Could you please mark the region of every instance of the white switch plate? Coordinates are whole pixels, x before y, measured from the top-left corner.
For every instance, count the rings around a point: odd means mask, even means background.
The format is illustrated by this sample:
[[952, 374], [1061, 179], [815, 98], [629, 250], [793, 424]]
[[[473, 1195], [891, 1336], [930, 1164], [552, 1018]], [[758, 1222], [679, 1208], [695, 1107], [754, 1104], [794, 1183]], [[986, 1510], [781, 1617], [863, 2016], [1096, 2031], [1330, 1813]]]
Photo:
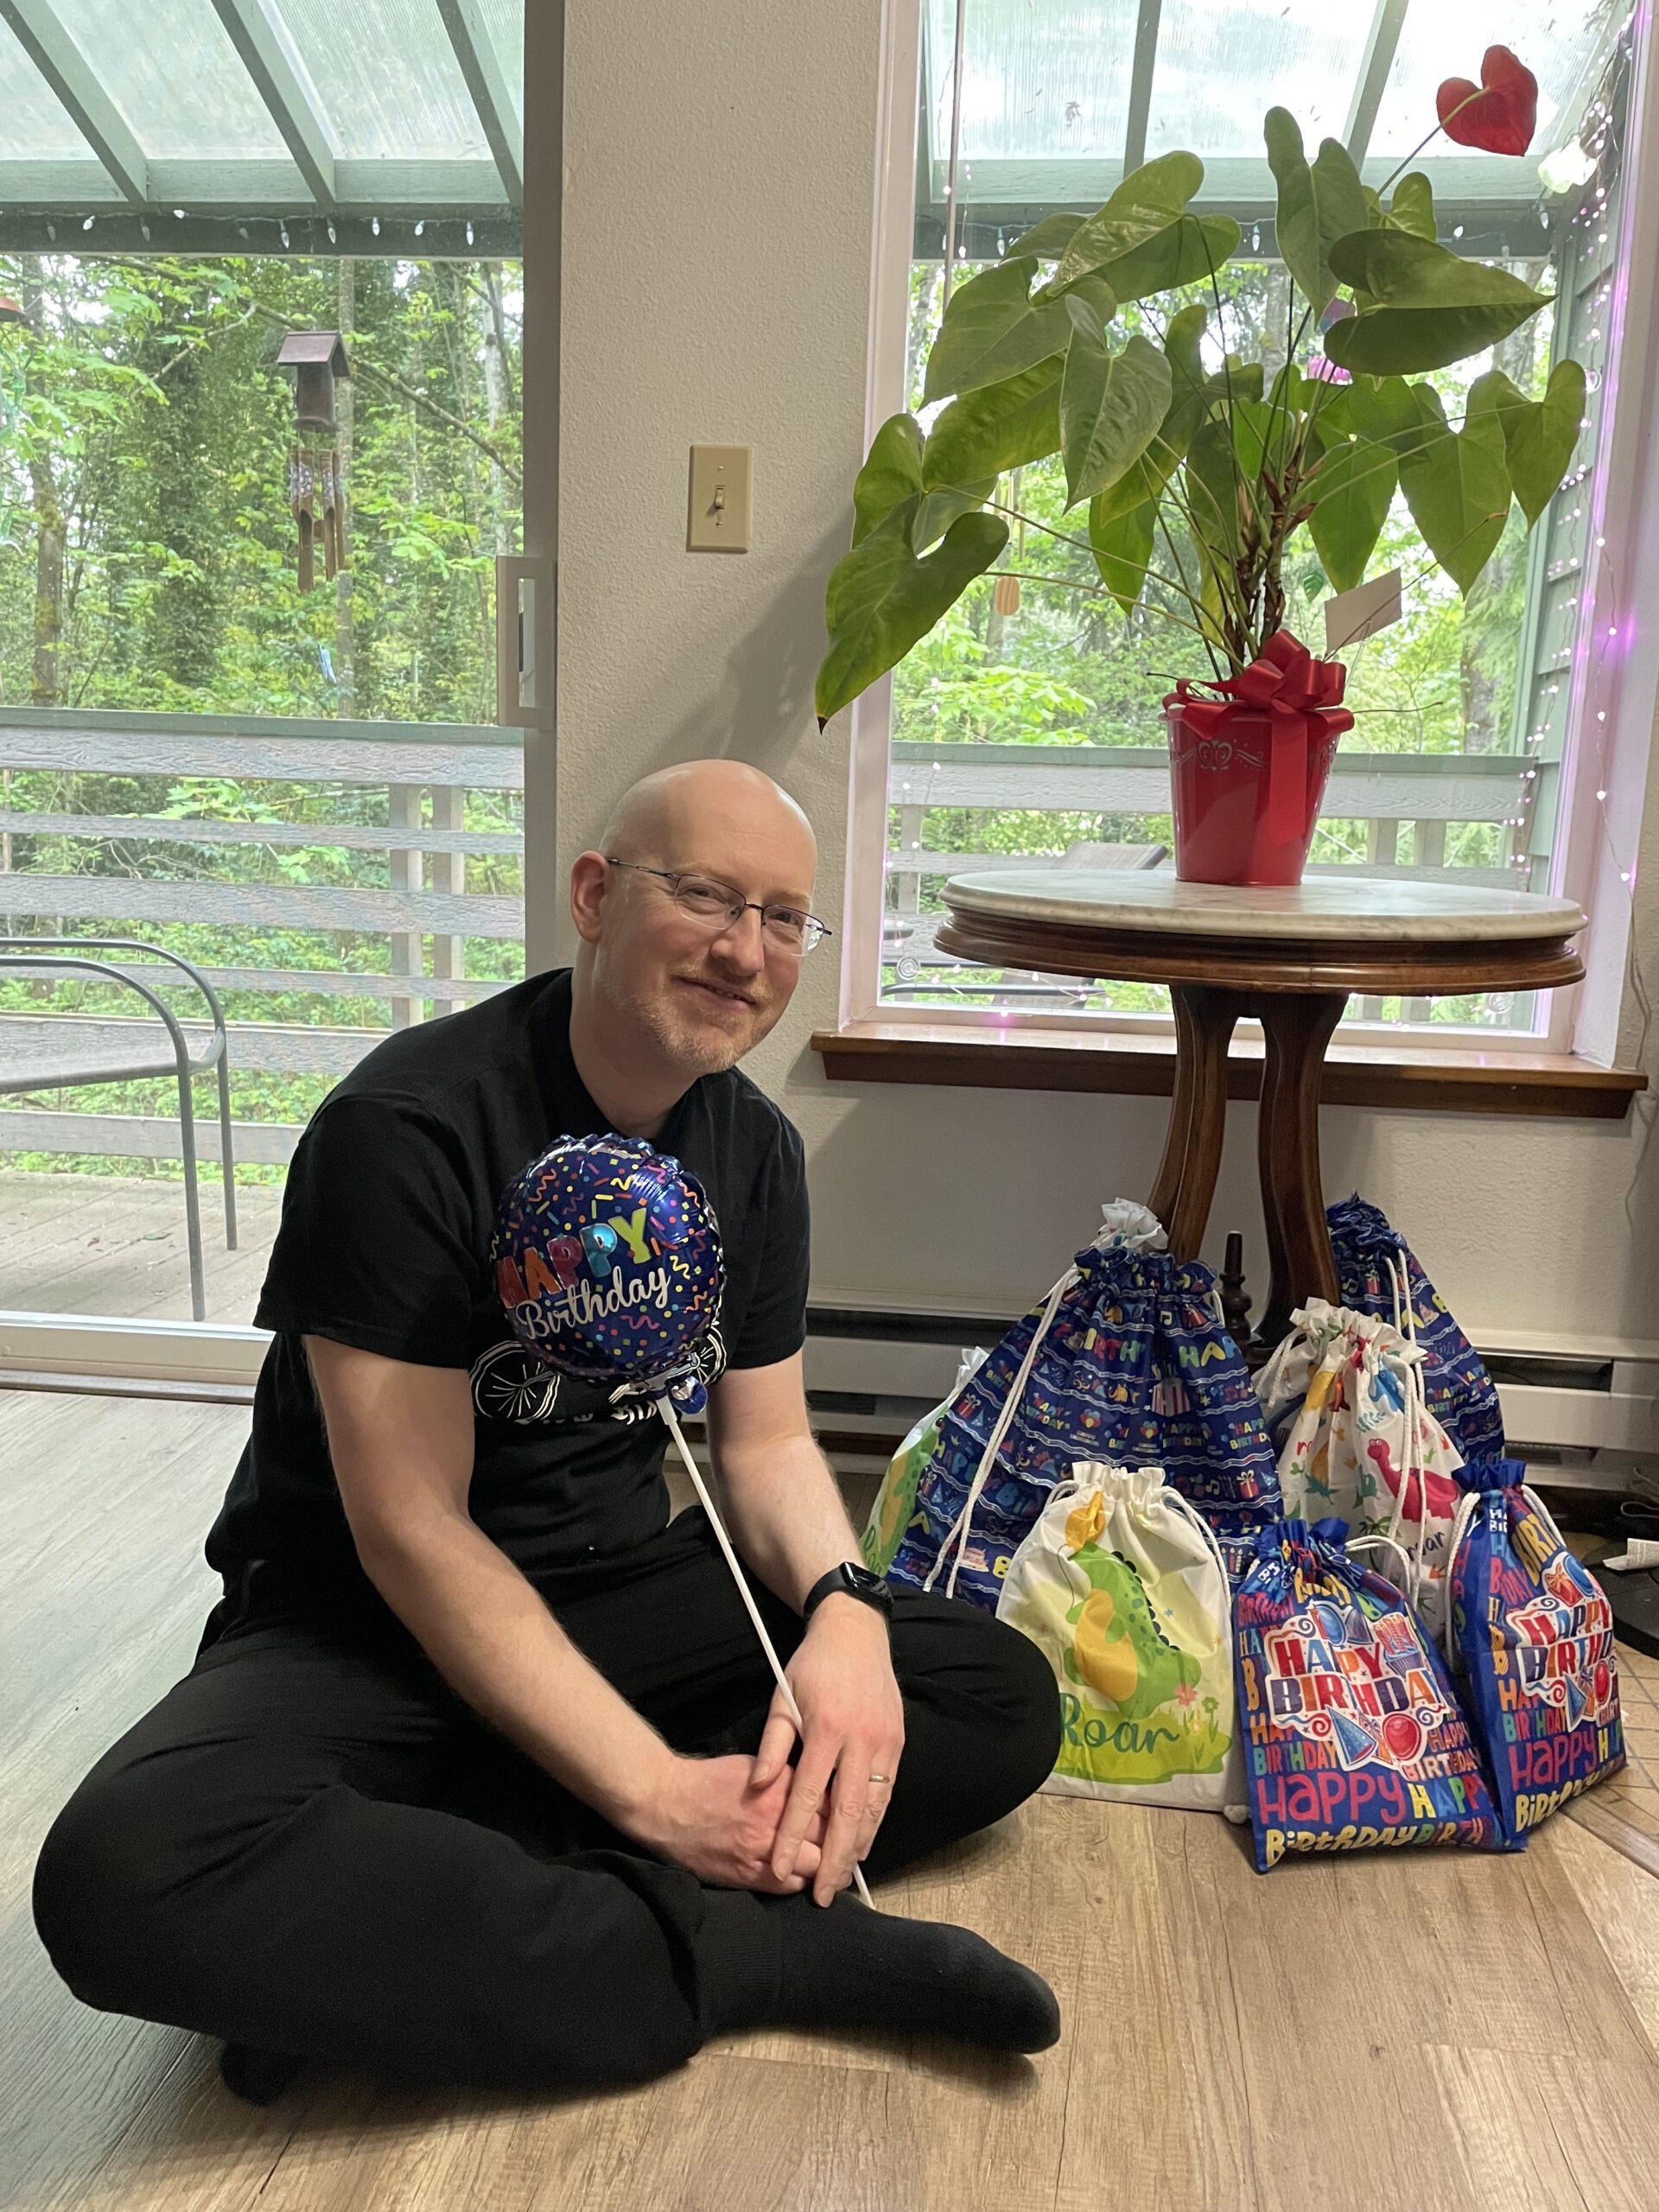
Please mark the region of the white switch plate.
[[746, 552], [750, 550], [752, 449], [746, 446], [693, 445], [690, 453], [690, 505], [687, 550]]

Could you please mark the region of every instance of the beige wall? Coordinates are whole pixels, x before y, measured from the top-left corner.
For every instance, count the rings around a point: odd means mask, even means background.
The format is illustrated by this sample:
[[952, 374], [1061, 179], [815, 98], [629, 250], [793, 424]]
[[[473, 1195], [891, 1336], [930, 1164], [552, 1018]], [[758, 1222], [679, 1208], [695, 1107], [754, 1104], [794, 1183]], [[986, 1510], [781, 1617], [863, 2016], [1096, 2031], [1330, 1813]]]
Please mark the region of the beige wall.
[[[845, 855], [848, 747], [844, 716], [821, 738], [810, 714], [825, 575], [844, 544], [850, 484], [861, 452], [870, 275], [880, 8], [874, 0], [757, 9], [751, 0], [639, 0], [631, 10], [574, 10], [568, 34], [562, 468], [559, 766], [560, 875], [629, 779], [673, 759], [722, 752], [754, 760], [783, 780], [811, 811], [823, 845], [822, 911], [836, 917]], [[1047, 1286], [1090, 1231], [1097, 1200], [1148, 1188], [1161, 1139], [1162, 1101], [826, 1084], [806, 1039], [836, 1018], [834, 953], [810, 962], [792, 1007], [751, 1068], [802, 1128], [811, 1154], [817, 1300], [1014, 1309]], [[1332, 1197], [1357, 1185], [1402, 1224], [1465, 1325], [1482, 1339], [1658, 1340], [1659, 1163], [1633, 1185], [1643, 1126], [1331, 1110], [1325, 1119], [1325, 1187]], [[754, 550], [747, 557], [689, 556], [683, 550], [688, 446], [695, 440], [751, 443], [755, 450]], [[1210, 1255], [1229, 1226], [1246, 1228], [1260, 1268], [1252, 1107], [1234, 1107]], [[1659, 992], [1659, 902], [1648, 896], [1639, 921], [1644, 969]], [[1647, 809], [1647, 880], [1659, 889], [1659, 804]]]

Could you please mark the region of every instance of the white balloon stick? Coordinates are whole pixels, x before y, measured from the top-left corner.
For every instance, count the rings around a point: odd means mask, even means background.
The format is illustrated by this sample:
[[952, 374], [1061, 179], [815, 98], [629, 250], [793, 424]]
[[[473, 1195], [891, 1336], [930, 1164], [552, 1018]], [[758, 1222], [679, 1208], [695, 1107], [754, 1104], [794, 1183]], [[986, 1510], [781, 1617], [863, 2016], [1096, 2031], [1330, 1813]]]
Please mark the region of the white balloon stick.
[[[804, 1742], [804, 1723], [774, 1646], [720, 1517], [688, 1446], [670, 1397], [665, 1394], [657, 1401], [699, 1498], [706, 1512], [785, 1700], [790, 1715]], [[874, 1908], [874, 1903], [857, 1861], [853, 1866], [853, 1881], [862, 1901]]]

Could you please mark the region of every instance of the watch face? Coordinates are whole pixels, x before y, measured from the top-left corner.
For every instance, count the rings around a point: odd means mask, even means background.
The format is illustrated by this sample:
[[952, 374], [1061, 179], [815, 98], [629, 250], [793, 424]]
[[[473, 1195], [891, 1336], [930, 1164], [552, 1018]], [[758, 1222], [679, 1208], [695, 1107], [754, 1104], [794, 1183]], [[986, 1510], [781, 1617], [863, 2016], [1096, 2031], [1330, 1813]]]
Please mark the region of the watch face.
[[847, 1582], [855, 1589], [871, 1595], [885, 1592], [887, 1586], [882, 1578], [863, 1567], [849, 1562], [845, 1565], [842, 1571]]

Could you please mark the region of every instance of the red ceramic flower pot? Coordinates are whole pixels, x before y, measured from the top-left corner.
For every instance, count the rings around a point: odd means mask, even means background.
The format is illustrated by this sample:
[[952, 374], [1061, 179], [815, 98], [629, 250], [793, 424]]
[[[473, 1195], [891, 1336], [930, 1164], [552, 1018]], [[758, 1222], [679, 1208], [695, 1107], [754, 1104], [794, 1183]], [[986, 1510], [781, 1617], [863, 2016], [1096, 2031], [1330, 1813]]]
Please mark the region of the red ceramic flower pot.
[[1339, 735], [1352, 718], [1340, 710], [1313, 710], [1289, 721], [1241, 705], [1208, 706], [1194, 719], [1184, 703], [1166, 709], [1170, 743], [1176, 874], [1182, 880], [1243, 886], [1293, 886], [1300, 882]]

